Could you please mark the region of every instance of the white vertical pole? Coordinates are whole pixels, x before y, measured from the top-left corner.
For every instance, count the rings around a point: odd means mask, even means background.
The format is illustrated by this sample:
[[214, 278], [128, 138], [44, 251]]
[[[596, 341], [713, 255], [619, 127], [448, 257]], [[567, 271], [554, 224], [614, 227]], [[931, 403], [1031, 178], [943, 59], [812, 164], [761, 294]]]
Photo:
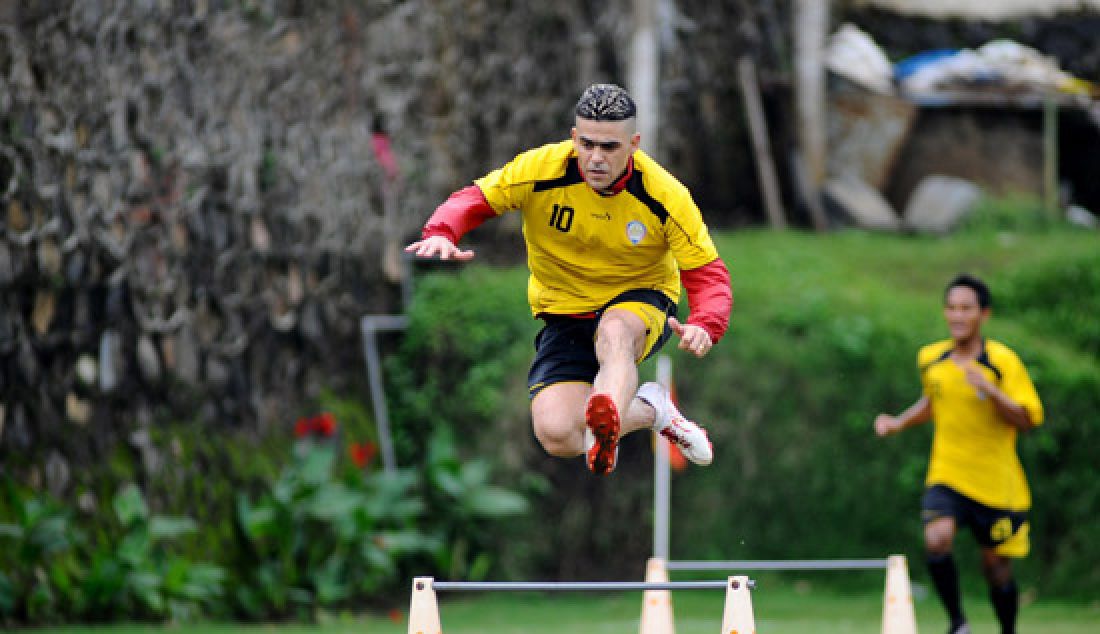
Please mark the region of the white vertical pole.
[[1053, 95], [1047, 94], [1044, 100], [1042, 129], [1043, 143], [1043, 199], [1045, 211], [1057, 220], [1060, 204], [1059, 195], [1058, 162], [1058, 105]]
[[[670, 532], [669, 528], [670, 488], [669, 448], [666, 439], [653, 432], [655, 450], [654, 467], [654, 519], [653, 556], [664, 561], [669, 561], [669, 552]], [[671, 389], [671, 360], [667, 355], [662, 354], [657, 357], [656, 376], [657, 382], [666, 389]]]
[[635, 100], [638, 112], [637, 123], [643, 150], [656, 159], [658, 150], [659, 96], [659, 42], [657, 24], [657, 0], [634, 0], [635, 30], [632, 38], [630, 75], [627, 88]]
[[828, 25], [829, 7], [828, 0], [794, 0], [794, 80], [796, 128], [801, 161], [804, 168], [807, 201], [814, 228], [818, 231], [825, 231], [828, 226], [820, 196], [827, 172], [826, 157], [825, 74], [823, 60]]
[[[659, 87], [659, 41], [657, 25], [657, 3], [661, 0], [633, 0], [635, 20], [631, 49], [628, 89], [634, 98], [638, 111], [637, 123], [642, 147], [652, 156], [656, 157], [658, 151]], [[668, 506], [669, 496], [668, 449], [663, 438], [654, 433], [655, 461], [654, 541], [653, 546], [654, 557], [668, 561]], [[667, 388], [669, 384], [670, 360], [666, 355], [659, 355], [657, 362], [657, 381]]]

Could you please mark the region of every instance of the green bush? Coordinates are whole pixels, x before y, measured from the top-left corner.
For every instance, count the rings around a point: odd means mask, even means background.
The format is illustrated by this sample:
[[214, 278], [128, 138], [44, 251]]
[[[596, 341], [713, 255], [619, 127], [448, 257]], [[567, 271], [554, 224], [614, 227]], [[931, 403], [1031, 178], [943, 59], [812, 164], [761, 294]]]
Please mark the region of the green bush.
[[1043, 562], [1058, 562], [1057, 566], [1038, 566], [1051, 585], [1085, 597], [1100, 586], [1100, 570], [1093, 564], [1100, 556], [1094, 535], [1100, 534], [1100, 487], [1095, 486], [1096, 447], [1100, 446], [1100, 376], [1097, 366], [1100, 353], [1100, 281], [1100, 255], [1090, 254], [1053, 258], [1033, 267], [1024, 267], [1006, 280], [1003, 306], [1000, 310], [1019, 322], [1028, 346], [1020, 352], [1032, 361], [1031, 371], [1046, 409], [1046, 424], [1021, 442], [1021, 455], [1032, 482], [1036, 507], [1033, 513], [1035, 558]]
[[432, 433], [425, 462], [428, 504], [432, 510], [430, 528], [440, 547], [435, 554], [434, 569], [443, 573], [449, 579], [483, 580], [493, 564], [493, 554], [497, 546], [486, 529], [489, 522], [521, 515], [528, 511], [527, 499], [516, 492], [490, 483], [491, 464], [486, 458], [459, 459], [453, 428], [440, 425]]
[[3, 484], [6, 507], [13, 510], [11, 523], [0, 524], [0, 585], [0, 614], [5, 622], [46, 623], [59, 621], [66, 615], [74, 614], [71, 607], [81, 601], [75, 589], [84, 567], [77, 557], [76, 547], [85, 540], [75, 524], [69, 511], [49, 497], [34, 495], [5, 479]]
[[[18, 624], [137, 620], [177, 622], [234, 615], [256, 620], [288, 617], [309, 621], [331, 611], [407, 597], [406, 579], [413, 574], [484, 576], [492, 562], [494, 522], [526, 512], [526, 499], [509, 489], [491, 483], [489, 459], [460, 460], [448, 426], [439, 426], [425, 442], [426, 453], [416, 464], [390, 473], [379, 467], [375, 431], [362, 403], [324, 391], [320, 399], [334, 411], [302, 419], [250, 449], [220, 437], [204, 440], [202, 432], [184, 425], [159, 427], [157, 439], [174, 449], [152, 481], [165, 507], [196, 508], [203, 520], [152, 512], [142, 491], [128, 483], [95, 511], [82, 511], [79, 522], [68, 504], [4, 479], [0, 505], [0, 622]], [[101, 490], [111, 478], [133, 476], [133, 461], [111, 460], [104, 471], [80, 484], [80, 490]], [[216, 563], [202, 563], [198, 552], [218, 554]], [[262, 471], [285, 462], [268, 480]]]
[[83, 617], [94, 621], [111, 621], [123, 618], [151, 618], [175, 621], [191, 621], [203, 616], [203, 610], [222, 595], [225, 571], [214, 564], [194, 562], [173, 552], [167, 545], [181, 537], [196, 532], [198, 526], [189, 518], [151, 514], [141, 491], [132, 483], [123, 487], [114, 498], [112, 506], [119, 526], [119, 534], [99, 545], [82, 581]]
[[269, 491], [255, 501], [242, 494], [238, 499], [236, 519], [241, 543], [236, 550], [239, 558], [233, 565], [238, 609], [251, 618], [290, 616], [310, 620], [317, 610], [337, 607], [376, 592], [396, 577], [398, 558], [423, 551], [436, 552], [442, 545], [426, 536], [418, 525], [426, 508], [416, 492], [416, 473], [410, 469], [392, 473], [349, 468], [340, 473], [337, 467], [335, 446], [306, 437], [296, 446], [293, 458]]
[[13, 572], [0, 578], [0, 614], [10, 621], [22, 623], [62, 622], [71, 619], [102, 621], [125, 619], [166, 619], [179, 622], [193, 620], [221, 596], [224, 570], [213, 564], [193, 562], [174, 553], [168, 544], [197, 528], [191, 519], [150, 514], [141, 492], [133, 485], [124, 486], [113, 499], [116, 527], [109, 537], [92, 544], [75, 523], [70, 512], [52, 499], [6, 484], [9, 505], [17, 509], [16, 524], [0, 524], [0, 538], [15, 543], [4, 566]]
[[1031, 330], [1052, 333], [1054, 337], [1100, 358], [1100, 263], [1100, 252], [1085, 257], [1045, 262], [1035, 268], [1023, 270], [1010, 279], [1004, 294], [1003, 309]]
[[[341, 442], [334, 417], [327, 414], [299, 421], [299, 436], [290, 462], [267, 491], [254, 500], [245, 494], [238, 497], [236, 517], [239, 540], [233, 564], [236, 608], [244, 615], [254, 619], [289, 616], [308, 621], [320, 613], [407, 591], [405, 574], [442, 574], [457, 578], [484, 573], [491, 560], [483, 537], [487, 522], [525, 512], [526, 500], [510, 490], [490, 484], [488, 460], [459, 461], [448, 427], [435, 429], [422, 467], [408, 467], [390, 472], [349, 461], [339, 460]], [[312, 433], [320, 423], [320, 433]]]
[[961, 230], [976, 231], [1004, 230], [1033, 232], [1049, 230], [1057, 227], [1057, 219], [1043, 207], [1043, 201], [1036, 196], [1024, 194], [1011, 194], [1004, 196], [983, 196], [969, 215], [963, 220]]
[[531, 318], [523, 290], [526, 278], [523, 271], [472, 266], [457, 274], [432, 274], [419, 280], [415, 299], [408, 313], [409, 323], [397, 354], [386, 359], [387, 390], [395, 420], [394, 433], [400, 464], [417, 463], [424, 459], [432, 428], [444, 421], [460, 432], [481, 430], [492, 422], [513, 421], [519, 415], [514, 406], [516, 394], [521, 400], [526, 392], [525, 364], [532, 348], [537, 322]]

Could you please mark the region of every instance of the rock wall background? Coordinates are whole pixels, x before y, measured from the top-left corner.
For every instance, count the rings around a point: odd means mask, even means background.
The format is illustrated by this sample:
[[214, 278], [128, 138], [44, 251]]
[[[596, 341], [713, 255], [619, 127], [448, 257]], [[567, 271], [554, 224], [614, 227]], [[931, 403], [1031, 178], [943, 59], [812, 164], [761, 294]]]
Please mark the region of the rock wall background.
[[[148, 429], [166, 419], [261, 435], [290, 425], [299, 408], [324, 387], [354, 390], [364, 377], [358, 319], [364, 314], [400, 310], [398, 245], [413, 234], [445, 194], [511, 157], [518, 150], [566, 135], [575, 97], [592, 80], [625, 82], [630, 1], [517, 4], [473, 0], [391, 1], [41, 0], [0, 5], [0, 470], [62, 494], [70, 488], [76, 464], [92, 464], [121, 443], [129, 443], [150, 470], [159, 462]], [[662, 144], [690, 181], [712, 184], [699, 193], [720, 224], [754, 207], [737, 183], [753, 177], [740, 139], [733, 62], [740, 51], [759, 46], [765, 22], [778, 33], [778, 11], [737, 3], [682, 2], [662, 37], [671, 106]], [[399, 171], [388, 170], [373, 149], [377, 131], [389, 135]]]

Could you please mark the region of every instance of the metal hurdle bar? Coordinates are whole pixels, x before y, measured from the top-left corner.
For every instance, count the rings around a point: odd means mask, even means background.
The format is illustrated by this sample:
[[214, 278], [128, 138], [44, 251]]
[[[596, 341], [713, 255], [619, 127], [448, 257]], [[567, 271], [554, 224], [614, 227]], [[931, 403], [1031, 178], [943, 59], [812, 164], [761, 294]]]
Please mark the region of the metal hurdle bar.
[[886, 570], [889, 566], [889, 558], [879, 559], [841, 559], [819, 560], [753, 560], [731, 561], [691, 560], [668, 561], [666, 565], [668, 570], [694, 571], [767, 570], [799, 571], [822, 570]]
[[443, 634], [435, 591], [499, 592], [510, 591], [590, 592], [597, 591], [653, 591], [725, 589], [726, 595], [721, 633], [739, 632], [747, 634], [755, 631], [755, 624], [749, 592], [757, 584], [746, 576], [730, 576], [725, 580], [641, 582], [487, 582], [439, 581], [431, 577], [417, 577], [413, 581], [410, 605], [408, 634]]
[[[698, 590], [703, 589], [725, 589], [737, 581], [732, 578], [728, 580], [681, 581], [661, 582], [466, 582], [430, 581], [431, 586], [437, 591], [571, 591], [575, 592], [602, 591]], [[755, 589], [755, 581], [748, 580], [746, 585], [751, 589]]]

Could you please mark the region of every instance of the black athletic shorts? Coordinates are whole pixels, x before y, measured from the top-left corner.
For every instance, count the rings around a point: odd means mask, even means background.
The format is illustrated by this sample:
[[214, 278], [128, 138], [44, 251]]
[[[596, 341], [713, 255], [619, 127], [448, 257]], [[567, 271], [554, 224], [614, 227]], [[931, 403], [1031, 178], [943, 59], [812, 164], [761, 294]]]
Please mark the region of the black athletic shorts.
[[[536, 354], [528, 375], [529, 398], [533, 397], [546, 386], [562, 382], [577, 382], [592, 383], [599, 369], [599, 364], [595, 353], [594, 340], [599, 320], [605, 310], [616, 304], [626, 302], [642, 302], [658, 308], [667, 316], [675, 316], [678, 308], [665, 294], [654, 290], [631, 290], [621, 294], [590, 316], [542, 315], [545, 325], [536, 336], [534, 342]], [[645, 358], [649, 358], [658, 351], [672, 335], [666, 319], [664, 328], [656, 344], [652, 346]]]
[[940, 517], [949, 516], [954, 517], [958, 527], [968, 526], [977, 541], [982, 547], [993, 549], [1004, 556], [1019, 557], [1026, 556], [1029, 548], [1029, 526], [1026, 512], [992, 508], [975, 501], [947, 486], [937, 484], [926, 488], [922, 501], [922, 523], [926, 524]]

